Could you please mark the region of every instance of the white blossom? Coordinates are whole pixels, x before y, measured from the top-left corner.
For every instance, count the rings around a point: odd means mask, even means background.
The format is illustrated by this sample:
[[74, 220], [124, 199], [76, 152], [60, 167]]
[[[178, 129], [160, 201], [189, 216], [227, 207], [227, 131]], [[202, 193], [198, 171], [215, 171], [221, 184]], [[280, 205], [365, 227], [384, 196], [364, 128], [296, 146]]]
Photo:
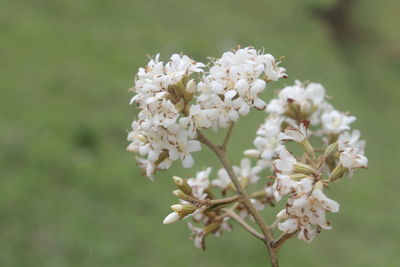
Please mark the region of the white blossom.
[[304, 84], [296, 80], [294, 85], [286, 87], [280, 91], [277, 99], [271, 100], [267, 107], [267, 112], [275, 113], [281, 115], [288, 111], [290, 104], [298, 106], [298, 112], [310, 116], [316, 111], [320, 108], [325, 107], [325, 90], [321, 84], [315, 83]]
[[221, 188], [222, 190], [226, 190], [229, 186], [231, 184], [231, 180], [228, 174], [225, 169], [222, 168], [218, 170], [217, 175], [218, 175], [216, 179], [212, 180], [212, 185]]
[[254, 183], [258, 182], [260, 178], [258, 174], [263, 170], [258, 166], [252, 167], [251, 165], [251, 161], [247, 158], [243, 158], [240, 163], [240, 167], [236, 166], [233, 166], [234, 172], [238, 175], [239, 179], [245, 179], [250, 183]]
[[347, 131], [342, 133], [339, 137], [338, 140], [338, 147], [339, 151], [343, 151], [347, 147], [353, 147], [357, 154], [364, 155], [365, 145], [365, 141], [363, 140], [359, 140], [360, 138], [360, 131], [358, 130], [353, 130], [351, 133]]
[[244, 153], [246, 156], [255, 158], [259, 159], [258, 165], [263, 168], [271, 165], [273, 157], [277, 155], [283, 146], [279, 139], [279, 135], [281, 132], [281, 125], [283, 121], [282, 117], [269, 116], [265, 121], [260, 127], [257, 131], [257, 135], [253, 143], [256, 149], [250, 149], [245, 151]]
[[313, 179], [310, 177], [306, 177], [300, 180], [296, 180], [292, 179], [289, 175], [279, 174], [277, 174], [276, 177], [275, 181], [273, 185], [274, 192], [274, 196], [277, 201], [280, 201], [282, 197], [283, 196], [293, 192], [296, 192], [297, 195], [307, 193], [311, 191], [313, 183]]
[[353, 147], [349, 146], [347, 146], [344, 150], [340, 152], [340, 156], [339, 159], [342, 166], [350, 170], [352, 170], [358, 168], [367, 168], [368, 163], [368, 159], [364, 156], [360, 154], [357, 153], [357, 149]]
[[[233, 166], [234, 173], [235, 173], [239, 180], [240, 181], [245, 184], [250, 183], [254, 183], [258, 182], [260, 178], [258, 174], [263, 170], [258, 166], [252, 167], [251, 164], [250, 160], [247, 158], [243, 158], [241, 161], [240, 166]], [[218, 172], [218, 177], [212, 181], [212, 185], [221, 188], [224, 192], [232, 183], [232, 182], [227, 172], [224, 168], [221, 168]]]
[[214, 60], [213, 64], [208, 73], [199, 84], [198, 88], [201, 93], [196, 100], [204, 109], [217, 108], [220, 115], [215, 119], [214, 126], [215, 130], [220, 127], [225, 128], [229, 126], [231, 122], [237, 121], [239, 117], [247, 115], [252, 107], [261, 110], [265, 109], [266, 104], [263, 100], [259, 98], [260, 93], [265, 90], [268, 81], [275, 81], [282, 77], [286, 77], [285, 69], [278, 67], [276, 62], [273, 56], [268, 54], [262, 54], [253, 48], [248, 47], [224, 53], [221, 58]]
[[342, 113], [336, 110], [331, 110], [333, 111], [329, 111], [322, 114], [321, 118], [323, 125], [324, 132], [328, 134], [338, 134], [344, 131], [350, 130], [350, 126], [349, 125], [357, 119], [353, 116], [348, 116], [344, 113]]
[[285, 148], [284, 148], [280, 150], [279, 155], [279, 159], [277, 159], [273, 161], [273, 165], [276, 171], [282, 174], [290, 174], [293, 172], [294, 166], [297, 162], [296, 158]]
[[326, 197], [321, 188], [321, 182], [319, 182], [315, 185], [311, 194], [295, 194], [290, 197], [285, 212], [280, 212], [277, 217], [280, 219], [286, 221], [278, 223], [278, 229], [286, 233], [292, 233], [298, 230], [298, 238], [307, 242], [311, 242], [316, 235], [319, 228], [327, 230], [332, 228], [326, 220], [326, 212], [339, 212], [339, 204], [335, 201]]
[[207, 194], [204, 192], [210, 185], [209, 175], [210, 175], [212, 168], [210, 167], [202, 171], [198, 172], [197, 171], [196, 177], [188, 179], [187, 181], [191, 188], [192, 188], [194, 197], [198, 198], [199, 199], [205, 199]]
[[283, 133], [280, 133], [279, 138], [280, 140], [285, 141], [292, 140], [298, 143], [302, 143], [307, 137], [307, 127], [303, 121], [298, 128], [290, 127], [286, 129], [285, 129]]

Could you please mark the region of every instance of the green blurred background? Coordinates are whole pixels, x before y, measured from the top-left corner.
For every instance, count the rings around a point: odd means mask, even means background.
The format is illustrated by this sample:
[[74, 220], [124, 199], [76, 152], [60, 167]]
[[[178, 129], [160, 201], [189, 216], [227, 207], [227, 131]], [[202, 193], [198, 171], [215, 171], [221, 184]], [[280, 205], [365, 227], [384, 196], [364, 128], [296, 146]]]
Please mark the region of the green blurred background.
[[[173, 52], [184, 52], [201, 61], [238, 45], [264, 48], [277, 57], [285, 55], [282, 65], [288, 69], [289, 79], [270, 85], [273, 90], [299, 79], [323, 83], [338, 110], [351, 111], [358, 119], [353, 126], [360, 129], [367, 142], [367, 155], [370, 161], [369, 169], [359, 171], [353, 179], [345, 180], [327, 193], [341, 204], [340, 213], [329, 216], [335, 229], [320, 234], [311, 245], [295, 239], [290, 240], [281, 251], [279, 256], [283, 266], [399, 266], [400, 230], [399, 193], [400, 189], [399, 102], [400, 62], [399, 1], [358, 1], [344, 13], [331, 11], [337, 0], [258, 1], [254, 0], [192, 1], [133, 0], [95, 1], [38, 0], [32, 1], [0, 0], [0, 180], [0, 266], [44, 266], [266, 266], [266, 251], [262, 244], [239, 228], [218, 238], [208, 238], [208, 252], [203, 252], [194, 248], [185, 221], [166, 226], [161, 223], [175, 199], [170, 192], [174, 187], [170, 178], [174, 173], [188, 178], [195, 170], [182, 169], [178, 161], [170, 171], [158, 173], [155, 183], [141, 176], [132, 155], [125, 150], [127, 130], [137, 111], [127, 103], [132, 95], [126, 91], [132, 86], [135, 72], [148, 61], [146, 54], [160, 53], [164, 60]], [[231, 149], [231, 160], [237, 164], [243, 149], [251, 147], [255, 131], [265, 114], [255, 112], [238, 123]], [[206, 148], [195, 155], [197, 170], [208, 165], [217, 166], [212, 154]], [[271, 222], [276, 211], [264, 211], [267, 221]]]

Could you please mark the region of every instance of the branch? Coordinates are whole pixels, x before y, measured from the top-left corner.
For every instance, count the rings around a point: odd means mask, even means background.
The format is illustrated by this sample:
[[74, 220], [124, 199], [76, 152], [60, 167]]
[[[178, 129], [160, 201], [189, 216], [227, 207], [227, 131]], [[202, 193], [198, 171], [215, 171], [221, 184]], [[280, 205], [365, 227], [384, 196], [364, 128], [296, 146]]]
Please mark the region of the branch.
[[276, 249], [277, 250], [282, 246], [284, 242], [292, 237], [296, 234], [296, 231], [292, 233], [285, 233], [283, 234], [277, 239], [272, 242], [272, 247]]
[[230, 209], [222, 209], [225, 211], [225, 215], [230, 217], [236, 221], [239, 224], [246, 230], [251, 234], [261, 240], [264, 241], [264, 237], [263, 234], [260, 233], [251, 226], [237, 214], [232, 210]]
[[273, 239], [272, 231], [269, 229], [261, 215], [255, 208], [251, 202], [249, 197], [247, 193], [242, 186], [239, 180], [227, 158], [225, 151], [216, 145], [212, 142], [199, 131], [197, 131], [198, 135], [198, 140], [209, 147], [216, 155], [219, 159], [227, 172], [238, 193], [242, 198], [243, 202], [250, 214], [251, 214], [262, 231], [264, 236], [264, 241], [267, 246], [271, 258], [271, 262], [273, 266], [278, 266], [277, 257], [275, 249], [271, 247], [271, 243]]
[[235, 125], [235, 124], [236, 123], [232, 122], [229, 127], [227, 131], [226, 136], [225, 135], [224, 141], [221, 147], [222, 150], [225, 151], [226, 151], [228, 143], [233, 131], [233, 129]]
[[217, 199], [209, 200], [210, 199], [204, 200], [205, 204], [210, 205], [212, 205], [227, 204], [232, 203], [238, 201], [241, 197], [237, 195], [237, 196], [230, 197], [221, 199]]

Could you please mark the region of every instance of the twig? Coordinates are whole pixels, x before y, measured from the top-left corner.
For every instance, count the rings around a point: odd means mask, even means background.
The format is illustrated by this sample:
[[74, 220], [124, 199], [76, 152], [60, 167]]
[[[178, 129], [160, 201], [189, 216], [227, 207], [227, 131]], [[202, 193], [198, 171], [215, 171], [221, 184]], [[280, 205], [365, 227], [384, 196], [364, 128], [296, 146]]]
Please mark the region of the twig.
[[204, 202], [205, 204], [210, 205], [227, 204], [232, 203], [238, 201], [241, 197], [237, 195], [237, 196], [230, 197], [221, 199], [216, 199], [208, 200], [210, 199], [204, 200]]
[[296, 234], [296, 231], [292, 233], [286, 233], [282, 234], [279, 238], [272, 242], [272, 247], [276, 249], [277, 251], [282, 246], [284, 242], [292, 237]]
[[268, 249], [272, 266], [276, 267], [278, 264], [277, 257], [275, 249], [271, 245], [271, 241], [273, 240], [273, 236], [271, 230], [269, 229], [261, 215], [255, 208], [251, 202], [249, 197], [247, 193], [242, 186], [238, 178], [233, 169], [226, 156], [225, 150], [216, 145], [212, 142], [199, 131], [198, 132], [198, 140], [209, 147], [216, 155], [219, 159], [227, 172], [238, 193], [242, 197], [243, 202], [250, 214], [251, 214], [262, 231], [264, 236], [264, 241]]
[[225, 211], [226, 215], [230, 217], [236, 221], [238, 223], [246, 230], [254, 236], [263, 241], [264, 241], [264, 237], [263, 234], [260, 233], [251, 226], [237, 214], [232, 210], [230, 209], [222, 209]]
[[226, 134], [222, 145], [221, 148], [224, 151], [226, 151], [228, 143], [233, 131], [233, 129], [235, 125], [235, 124], [236, 123], [232, 122], [229, 127]]

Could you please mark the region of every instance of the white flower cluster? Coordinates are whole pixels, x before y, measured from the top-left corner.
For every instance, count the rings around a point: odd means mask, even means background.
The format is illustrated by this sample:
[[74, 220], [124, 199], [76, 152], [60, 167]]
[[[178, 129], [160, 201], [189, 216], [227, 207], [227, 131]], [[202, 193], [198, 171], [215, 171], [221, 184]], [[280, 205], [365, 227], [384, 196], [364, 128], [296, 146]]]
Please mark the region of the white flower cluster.
[[[286, 77], [285, 69], [278, 67], [277, 62], [272, 55], [261, 53], [253, 48], [249, 47], [224, 53], [221, 58], [211, 61], [207, 71], [205, 64], [196, 62], [187, 56], [174, 54], [166, 64], [160, 61], [158, 55], [149, 62], [145, 68], [140, 68], [135, 80], [135, 85], [131, 90], [137, 94], [131, 99], [131, 104], [135, 103], [140, 111], [137, 118], [132, 124], [132, 129], [128, 136], [128, 141], [131, 142], [127, 149], [140, 155], [137, 159], [145, 175], [152, 178], [156, 170], [169, 169], [171, 162], [181, 158], [183, 167], [188, 168], [192, 167], [194, 162], [191, 153], [201, 150], [200, 144], [197, 140], [197, 129], [201, 129], [213, 127], [214, 130], [227, 127], [241, 116], [247, 115], [252, 107], [260, 110], [265, 109], [265, 102], [259, 98], [260, 93], [266, 88], [266, 82], [275, 81], [282, 77]], [[193, 77], [196, 73], [198, 77]]]
[[[281, 200], [283, 196], [288, 195], [286, 209], [280, 212], [277, 216], [279, 220], [278, 228], [288, 234], [297, 232], [299, 238], [310, 242], [321, 229], [331, 229], [326, 219], [325, 212], [338, 212], [339, 204], [332, 200], [327, 198], [323, 192], [324, 185], [341, 177], [347, 172], [350, 177], [356, 168], [366, 168], [368, 161], [364, 154], [365, 142], [359, 140], [360, 132], [356, 130], [350, 133], [350, 124], [357, 118], [336, 110], [326, 101], [324, 88], [319, 84], [313, 83], [303, 84], [296, 80], [295, 85], [287, 87], [281, 90], [277, 98], [270, 101], [267, 107], [269, 115], [264, 123], [257, 132], [257, 136], [254, 141], [255, 149], [246, 150], [245, 155], [258, 159], [258, 166], [264, 168], [270, 166], [275, 174], [275, 182], [273, 186], [273, 193], [277, 201]], [[308, 140], [312, 137], [318, 137], [322, 139], [326, 147], [324, 158], [316, 159], [313, 147]], [[307, 157], [299, 159], [290, 153], [285, 146], [285, 141], [293, 141], [301, 145]], [[329, 180], [324, 180], [322, 171], [327, 169], [329, 173]]]
[[286, 78], [285, 69], [277, 66], [275, 59], [271, 54], [261, 54], [253, 48], [245, 48], [227, 52], [223, 54], [221, 58], [214, 60], [209, 72], [199, 84], [198, 89], [200, 93], [197, 100], [201, 107], [206, 110], [214, 110], [218, 116], [215, 116], [212, 122], [214, 128], [220, 127], [225, 128], [229, 126], [231, 122], [237, 121], [240, 116], [248, 115], [251, 107], [261, 110], [265, 110], [266, 104], [263, 100], [259, 98], [261, 92], [265, 90], [267, 82], [272, 81], [276, 81], [280, 78]]
[[[172, 55], [169, 61], [165, 64], [159, 60], [159, 55], [152, 59], [145, 68], [140, 68], [132, 91], [136, 93], [131, 100], [139, 109], [137, 119], [132, 122], [132, 129], [128, 135], [129, 145], [127, 149], [138, 154], [137, 160], [145, 175], [152, 178], [157, 170], [168, 169], [173, 161], [181, 159], [183, 167], [190, 168], [195, 163], [191, 153], [201, 150], [200, 140], [214, 151], [227, 168], [218, 169], [216, 178], [210, 181], [211, 168], [207, 168], [187, 180], [174, 176], [174, 182], [178, 189], [172, 193], [179, 199], [179, 203], [171, 206], [172, 211], [164, 220], [165, 225], [190, 217], [195, 224], [188, 223], [196, 247], [205, 249], [205, 237], [212, 234], [216, 236], [231, 230], [230, 217], [246, 228], [252, 227], [243, 222], [248, 218], [253, 219], [249, 212], [258, 220], [257, 211], [263, 210], [266, 205], [274, 206], [276, 201], [286, 201], [285, 209], [278, 213], [275, 225], [284, 233], [283, 237], [290, 237], [297, 234], [298, 238], [310, 243], [320, 231], [331, 229], [325, 213], [339, 211], [339, 204], [325, 195], [324, 190], [330, 184], [345, 176], [351, 177], [355, 169], [368, 167], [368, 159], [364, 156], [365, 142], [360, 139], [360, 131], [349, 128], [355, 117], [335, 109], [327, 102], [324, 88], [321, 84], [296, 81], [294, 85], [285, 87], [267, 105], [261, 98], [261, 93], [266, 89], [267, 83], [286, 77], [284, 68], [278, 67], [278, 63], [272, 55], [263, 53], [250, 47], [246, 47], [227, 52], [217, 59], [213, 59], [206, 65], [181, 54]], [[250, 112], [252, 108], [266, 111], [269, 115], [257, 131], [253, 149], [246, 150], [239, 166], [231, 166], [226, 160], [226, 142], [221, 147], [212, 143], [198, 130], [226, 128]], [[302, 155], [290, 152], [289, 141], [302, 148]], [[253, 189], [260, 180], [264, 186], [256, 191], [242, 194], [243, 190]], [[310, 142], [312, 138], [319, 139], [320, 147], [314, 147]], [[219, 190], [223, 198], [217, 199], [211, 188]], [[262, 173], [269, 169], [274, 176], [267, 176]], [[253, 166], [250, 158], [257, 159]], [[231, 127], [225, 140], [229, 139]]]

